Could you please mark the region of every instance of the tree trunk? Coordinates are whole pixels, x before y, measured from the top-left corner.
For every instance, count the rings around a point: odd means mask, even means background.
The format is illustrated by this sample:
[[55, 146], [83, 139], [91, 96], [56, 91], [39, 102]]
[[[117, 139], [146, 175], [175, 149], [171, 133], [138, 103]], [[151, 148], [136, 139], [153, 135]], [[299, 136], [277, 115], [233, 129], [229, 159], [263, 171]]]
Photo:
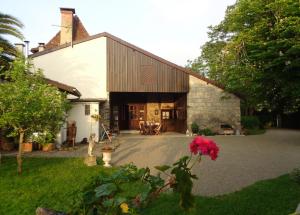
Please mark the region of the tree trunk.
[[20, 175], [22, 172], [22, 151], [23, 141], [24, 135], [24, 131], [22, 131], [24, 130], [20, 131], [19, 140], [19, 148], [17, 157], [18, 169], [18, 174]]

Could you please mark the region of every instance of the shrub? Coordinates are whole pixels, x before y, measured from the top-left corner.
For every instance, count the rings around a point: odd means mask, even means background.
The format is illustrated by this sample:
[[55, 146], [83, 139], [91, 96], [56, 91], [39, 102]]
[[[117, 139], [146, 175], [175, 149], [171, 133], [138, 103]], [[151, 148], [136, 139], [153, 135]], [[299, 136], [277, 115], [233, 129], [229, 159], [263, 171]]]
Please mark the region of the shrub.
[[258, 129], [260, 125], [260, 121], [259, 121], [258, 117], [254, 116], [242, 116], [241, 119], [241, 123], [243, 127], [243, 128], [250, 129]]
[[299, 169], [295, 169], [291, 172], [290, 176], [292, 180], [293, 180], [300, 185], [300, 169], [298, 168]]
[[71, 211], [71, 214], [124, 214], [122, 213], [136, 214], [141, 208], [145, 207], [152, 197], [152, 193], [156, 191], [160, 187], [164, 185], [164, 180], [157, 176], [150, 175], [150, 168], [138, 168], [132, 164], [128, 164], [123, 166], [122, 166], [116, 170], [110, 175], [103, 173], [98, 176], [90, 186], [85, 188], [82, 195], [80, 194], [78, 199], [74, 203], [73, 211]]
[[179, 204], [181, 208], [187, 211], [195, 206], [195, 199], [192, 193], [193, 184], [193, 180], [198, 179], [196, 175], [192, 173], [192, 169], [197, 163], [199, 164], [203, 156], [209, 156], [213, 160], [217, 160], [219, 149], [214, 141], [203, 137], [198, 136], [189, 144], [190, 156], [184, 156], [172, 165], [155, 166], [156, 169], [167, 176], [166, 180], [161, 179], [160, 174], [156, 176], [150, 174], [150, 168], [138, 168], [132, 164], [128, 164], [120, 167], [108, 175], [104, 173], [98, 176], [90, 186], [86, 187], [82, 193], [77, 193], [78, 197], [74, 199], [73, 209], [70, 214], [80, 214], [84, 215], [91, 214], [111, 214], [115, 215], [122, 214], [139, 214], [143, 208], [147, 206], [149, 202], [157, 197], [163, 192], [170, 189], [179, 194], [180, 198]]
[[191, 125], [192, 134], [193, 133], [198, 134], [199, 130], [199, 127], [197, 123], [195, 122], [194, 121]]
[[198, 134], [201, 135], [210, 136], [214, 136], [215, 134], [213, 131], [208, 128], [204, 128], [206, 129], [199, 130]]

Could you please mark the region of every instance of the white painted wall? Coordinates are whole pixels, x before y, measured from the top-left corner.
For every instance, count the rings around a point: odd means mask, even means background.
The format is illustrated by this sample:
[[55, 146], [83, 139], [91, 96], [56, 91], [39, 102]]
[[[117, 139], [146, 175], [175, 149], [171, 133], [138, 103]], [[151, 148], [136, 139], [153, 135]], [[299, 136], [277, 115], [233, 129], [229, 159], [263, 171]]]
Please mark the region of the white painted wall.
[[[67, 121], [75, 121], [77, 127], [76, 142], [80, 142], [83, 138], [89, 138], [90, 133], [95, 133], [96, 135], [96, 140], [98, 140], [99, 136], [99, 122], [97, 122], [91, 118], [92, 113], [93, 114], [99, 114], [99, 103], [97, 102], [75, 102], [77, 103], [72, 103], [72, 108], [68, 113]], [[85, 115], [85, 105], [90, 105], [90, 115]], [[66, 129], [65, 131], [61, 131], [66, 133]]]
[[74, 45], [73, 47], [69, 46], [69, 47], [54, 51], [34, 58], [33, 61], [35, 68], [41, 68], [45, 76], [50, 79], [75, 87], [82, 93], [82, 99], [87, 98], [107, 98], [106, 85], [106, 72], [107, 68], [106, 59], [106, 37], [101, 37]]

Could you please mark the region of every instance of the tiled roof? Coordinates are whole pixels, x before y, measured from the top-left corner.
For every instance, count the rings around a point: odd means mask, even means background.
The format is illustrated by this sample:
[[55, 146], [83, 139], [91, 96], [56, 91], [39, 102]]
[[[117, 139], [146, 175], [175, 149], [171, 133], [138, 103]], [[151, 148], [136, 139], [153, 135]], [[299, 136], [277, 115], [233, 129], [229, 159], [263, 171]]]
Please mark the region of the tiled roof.
[[[73, 40], [74, 42], [82, 40], [90, 36], [84, 26], [80, 20], [78, 16], [74, 15], [73, 22], [74, 33], [73, 34]], [[46, 44], [45, 45], [45, 50], [54, 48], [60, 46], [60, 31]], [[31, 52], [34, 53], [38, 52], [38, 47], [36, 47], [31, 49]]]
[[47, 82], [45, 83], [47, 83], [58, 88], [60, 90], [64, 92], [66, 92], [75, 96], [80, 97], [81, 95], [81, 94], [76, 88], [59, 82], [46, 78], [43, 79]]

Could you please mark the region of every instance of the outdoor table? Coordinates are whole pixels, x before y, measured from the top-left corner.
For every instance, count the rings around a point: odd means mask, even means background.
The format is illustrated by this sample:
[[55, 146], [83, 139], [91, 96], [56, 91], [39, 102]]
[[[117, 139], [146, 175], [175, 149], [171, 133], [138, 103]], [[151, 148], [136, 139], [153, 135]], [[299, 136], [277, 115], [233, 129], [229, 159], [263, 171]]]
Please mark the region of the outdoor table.
[[154, 130], [158, 125], [159, 127], [159, 123], [149, 123], [151, 124], [146, 124], [144, 125], [146, 129], [147, 133], [146, 131], [146, 135], [153, 135], [154, 134]]

